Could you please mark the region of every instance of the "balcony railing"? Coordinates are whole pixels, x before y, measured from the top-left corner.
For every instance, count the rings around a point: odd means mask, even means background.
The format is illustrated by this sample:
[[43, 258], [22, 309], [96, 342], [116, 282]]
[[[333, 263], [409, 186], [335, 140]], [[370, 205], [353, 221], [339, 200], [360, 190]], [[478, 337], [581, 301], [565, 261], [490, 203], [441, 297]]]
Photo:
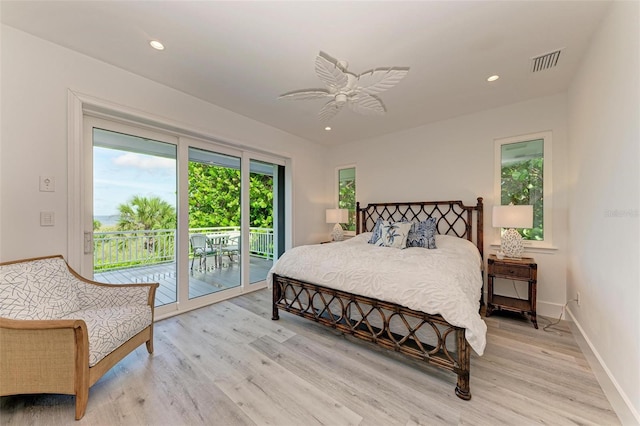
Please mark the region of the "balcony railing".
[[[104, 271], [142, 265], [149, 265], [176, 261], [176, 231], [172, 229], [155, 230], [94, 232], [94, 271]], [[249, 241], [249, 251], [251, 255], [268, 259], [273, 259], [273, 243], [274, 233], [272, 228], [250, 228]], [[205, 228], [191, 228], [188, 233], [220, 234], [240, 233], [240, 227], [209, 227]]]

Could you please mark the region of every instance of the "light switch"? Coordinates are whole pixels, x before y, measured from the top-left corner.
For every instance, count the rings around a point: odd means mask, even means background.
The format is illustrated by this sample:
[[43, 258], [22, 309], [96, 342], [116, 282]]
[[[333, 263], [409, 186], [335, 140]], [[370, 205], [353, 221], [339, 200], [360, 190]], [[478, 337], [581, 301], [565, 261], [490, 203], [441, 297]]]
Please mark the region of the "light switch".
[[55, 178], [51, 176], [40, 176], [40, 192], [55, 192]]
[[55, 217], [54, 212], [50, 212], [42, 211], [44, 212], [40, 212], [40, 226], [54, 226], [55, 222]]

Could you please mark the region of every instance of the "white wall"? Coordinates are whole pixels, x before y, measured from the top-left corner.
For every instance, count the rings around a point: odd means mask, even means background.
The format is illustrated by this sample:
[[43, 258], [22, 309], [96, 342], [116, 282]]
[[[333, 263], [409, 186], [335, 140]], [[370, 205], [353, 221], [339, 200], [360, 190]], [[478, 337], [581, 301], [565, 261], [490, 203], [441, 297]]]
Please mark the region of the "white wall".
[[570, 169], [568, 286], [567, 297], [572, 297], [580, 291], [581, 305], [571, 307], [571, 314], [635, 416], [635, 422], [640, 423], [640, 251], [640, 176], [638, 172], [640, 161], [640, 91], [639, 30], [640, 2], [614, 2], [611, 12], [595, 35], [588, 52], [568, 94], [570, 143], [569, 147]]
[[[559, 316], [566, 297], [566, 220], [567, 202], [565, 165], [567, 161], [566, 95], [560, 94], [455, 118], [376, 138], [354, 142], [344, 146], [332, 148], [329, 155], [330, 170], [327, 174], [327, 185], [329, 194], [335, 184], [334, 169], [337, 165], [355, 163], [357, 168], [357, 199], [362, 203], [391, 201], [460, 200], [474, 205], [478, 196], [484, 197], [485, 206], [485, 253], [496, 253], [489, 244], [499, 242], [499, 235], [491, 226], [490, 212], [494, 201], [494, 139], [552, 130], [553, 137], [553, 244], [558, 250], [527, 252], [538, 262], [538, 312], [543, 315]], [[504, 288], [504, 295], [511, 289]]]
[[[69, 89], [184, 124], [185, 127], [279, 155], [293, 159], [294, 245], [314, 241], [325, 236], [324, 210], [326, 203], [323, 166], [326, 148], [265, 125], [141, 77], [3, 25], [2, 30], [2, 47], [1, 102], [2, 114], [0, 176], [0, 193], [2, 201], [0, 216], [0, 257], [2, 261], [60, 253], [67, 256], [67, 93]], [[57, 191], [50, 193], [38, 191], [39, 175], [55, 176]], [[39, 227], [39, 211], [55, 211], [55, 227]]]

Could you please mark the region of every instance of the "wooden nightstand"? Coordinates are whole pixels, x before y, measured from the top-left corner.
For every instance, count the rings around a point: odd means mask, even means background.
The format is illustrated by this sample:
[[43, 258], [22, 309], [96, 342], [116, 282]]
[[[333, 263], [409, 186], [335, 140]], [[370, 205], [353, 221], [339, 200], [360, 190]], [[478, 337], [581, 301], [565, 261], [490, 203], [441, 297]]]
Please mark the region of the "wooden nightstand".
[[[536, 313], [537, 281], [537, 265], [533, 258], [525, 258], [517, 259], [505, 258], [501, 260], [491, 253], [488, 259], [488, 299], [486, 311], [486, 317], [490, 316], [494, 310], [503, 310], [528, 314], [535, 328], [538, 329]], [[528, 299], [521, 299], [493, 294], [494, 278], [501, 278], [528, 282]]]

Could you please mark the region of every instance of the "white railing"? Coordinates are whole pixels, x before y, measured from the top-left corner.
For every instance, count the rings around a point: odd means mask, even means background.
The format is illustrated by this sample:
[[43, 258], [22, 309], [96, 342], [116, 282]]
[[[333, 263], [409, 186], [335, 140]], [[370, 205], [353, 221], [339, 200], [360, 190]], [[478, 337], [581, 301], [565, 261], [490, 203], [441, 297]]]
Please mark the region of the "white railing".
[[[158, 230], [120, 231], [94, 232], [94, 270], [101, 271], [144, 265], [148, 265], [175, 261], [175, 230], [171, 229]], [[269, 259], [273, 259], [273, 243], [274, 233], [272, 228], [250, 228], [249, 241], [249, 251], [251, 255]], [[240, 227], [208, 227], [206, 228], [193, 228], [189, 230], [189, 234], [196, 233], [213, 234], [220, 233], [225, 234], [236, 233], [240, 235]]]
[[274, 230], [271, 228], [251, 228], [249, 238], [249, 249], [251, 254], [269, 259], [273, 259], [274, 245]]

